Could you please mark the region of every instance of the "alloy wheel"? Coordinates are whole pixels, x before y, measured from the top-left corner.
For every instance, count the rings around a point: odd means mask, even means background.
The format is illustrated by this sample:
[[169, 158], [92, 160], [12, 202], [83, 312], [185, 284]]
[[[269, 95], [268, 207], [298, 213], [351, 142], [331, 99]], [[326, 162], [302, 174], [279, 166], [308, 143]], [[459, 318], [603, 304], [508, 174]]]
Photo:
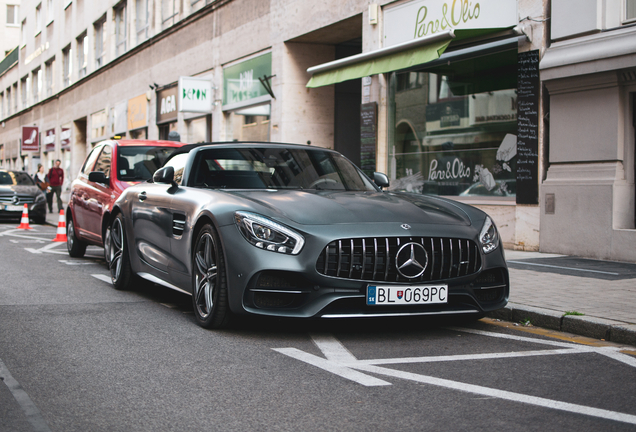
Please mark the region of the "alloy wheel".
[[123, 235], [123, 228], [120, 219], [116, 217], [110, 230], [108, 253], [108, 259], [111, 275], [114, 280], [119, 280], [121, 275], [124, 246]]
[[199, 239], [195, 253], [195, 293], [194, 293], [197, 312], [202, 319], [206, 319], [212, 312], [214, 305], [214, 296], [217, 283], [217, 277], [216, 248], [214, 239], [210, 233], [204, 233]]

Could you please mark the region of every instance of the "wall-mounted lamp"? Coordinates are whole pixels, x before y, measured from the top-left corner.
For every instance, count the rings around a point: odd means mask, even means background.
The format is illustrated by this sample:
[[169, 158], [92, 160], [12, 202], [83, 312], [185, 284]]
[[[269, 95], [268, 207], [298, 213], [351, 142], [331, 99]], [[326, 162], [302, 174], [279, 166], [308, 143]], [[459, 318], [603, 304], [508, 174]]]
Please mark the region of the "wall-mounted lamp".
[[377, 25], [378, 23], [378, 18], [379, 8], [377, 3], [373, 3], [369, 5], [369, 24], [372, 25]]

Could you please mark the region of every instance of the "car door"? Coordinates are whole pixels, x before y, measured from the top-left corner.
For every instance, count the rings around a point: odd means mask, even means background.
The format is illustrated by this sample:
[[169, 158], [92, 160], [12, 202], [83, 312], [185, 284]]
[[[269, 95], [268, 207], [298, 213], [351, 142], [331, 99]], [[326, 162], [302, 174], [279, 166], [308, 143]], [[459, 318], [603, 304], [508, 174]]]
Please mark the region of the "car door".
[[171, 208], [172, 195], [167, 191], [171, 186], [163, 184], [143, 183], [135, 189], [131, 199], [135, 201], [131, 209], [135, 250], [142, 262], [141, 272], [145, 271], [165, 280], [170, 262], [170, 239], [172, 235], [172, 215]]
[[79, 237], [85, 239], [90, 232], [88, 229], [88, 203], [91, 187], [88, 183], [88, 175], [92, 170], [95, 164], [96, 160], [102, 149], [101, 144], [92, 150], [87, 157], [77, 179], [73, 182], [69, 200], [71, 205], [76, 232]]
[[102, 231], [102, 223], [104, 208], [111, 200], [112, 191], [111, 186], [111, 173], [113, 149], [111, 145], [107, 144], [103, 146], [92, 171], [102, 172], [107, 179], [107, 183], [102, 183], [87, 181], [88, 186], [85, 207], [85, 230], [87, 231], [85, 235], [90, 237], [96, 241], [101, 241]]

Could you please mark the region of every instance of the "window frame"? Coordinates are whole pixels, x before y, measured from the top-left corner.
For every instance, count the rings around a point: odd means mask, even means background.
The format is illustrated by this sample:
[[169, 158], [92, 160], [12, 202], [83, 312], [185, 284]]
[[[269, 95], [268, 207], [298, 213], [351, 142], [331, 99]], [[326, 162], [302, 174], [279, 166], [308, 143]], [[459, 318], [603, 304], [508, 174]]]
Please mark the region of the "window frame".
[[[119, 56], [123, 54], [127, 51], [127, 6], [125, 1], [120, 3], [113, 8], [114, 12], [115, 28], [115, 34], [116, 56]], [[122, 35], [122, 27], [123, 29], [123, 38]]]
[[[6, 4], [6, 26], [11, 27], [20, 27], [21, 24], [19, 18], [19, 11], [20, 5], [18, 4]], [[13, 16], [13, 21], [11, 24], [9, 21], [10, 14], [11, 15]], [[9, 8], [14, 8], [13, 10], [13, 14], [9, 13]]]
[[106, 16], [104, 16], [94, 23], [94, 42], [93, 46], [94, 50], [95, 65], [95, 69], [101, 68], [105, 63], [106, 53], [105, 34], [106, 20]]
[[72, 83], [72, 59], [73, 53], [72, 47], [69, 43], [65, 48], [62, 49], [63, 62], [62, 60], [62, 76], [63, 88], [69, 87]]

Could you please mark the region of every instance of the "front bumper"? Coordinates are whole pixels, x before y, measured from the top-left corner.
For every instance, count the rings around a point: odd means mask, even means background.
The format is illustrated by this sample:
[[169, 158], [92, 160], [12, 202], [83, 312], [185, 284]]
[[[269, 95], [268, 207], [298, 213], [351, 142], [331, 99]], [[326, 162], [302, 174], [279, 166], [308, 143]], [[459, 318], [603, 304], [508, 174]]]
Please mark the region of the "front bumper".
[[[349, 279], [324, 275], [317, 270], [316, 264], [322, 251], [334, 238], [334, 227], [312, 227], [312, 235], [304, 233], [306, 244], [300, 254], [295, 256], [280, 254], [256, 248], [243, 239], [234, 225], [220, 228], [227, 265], [230, 306], [233, 312], [282, 317], [317, 318], [343, 318], [463, 314], [479, 315], [505, 307], [509, 296], [509, 276], [501, 247], [488, 255], [481, 253], [479, 270], [469, 275], [460, 277], [448, 277], [425, 282], [379, 282], [375, 280]], [[406, 287], [416, 284], [443, 283], [448, 285], [449, 292], [448, 303], [425, 305], [382, 306], [367, 306], [366, 301], [366, 289], [369, 284], [376, 285], [380, 283]], [[475, 239], [477, 234], [469, 227], [445, 227], [435, 226], [419, 230], [418, 235], [434, 234], [441, 237], [445, 236]], [[347, 226], [346, 237], [368, 237], [369, 227]], [[402, 232], [376, 226], [373, 230], [374, 235], [405, 237]]]

